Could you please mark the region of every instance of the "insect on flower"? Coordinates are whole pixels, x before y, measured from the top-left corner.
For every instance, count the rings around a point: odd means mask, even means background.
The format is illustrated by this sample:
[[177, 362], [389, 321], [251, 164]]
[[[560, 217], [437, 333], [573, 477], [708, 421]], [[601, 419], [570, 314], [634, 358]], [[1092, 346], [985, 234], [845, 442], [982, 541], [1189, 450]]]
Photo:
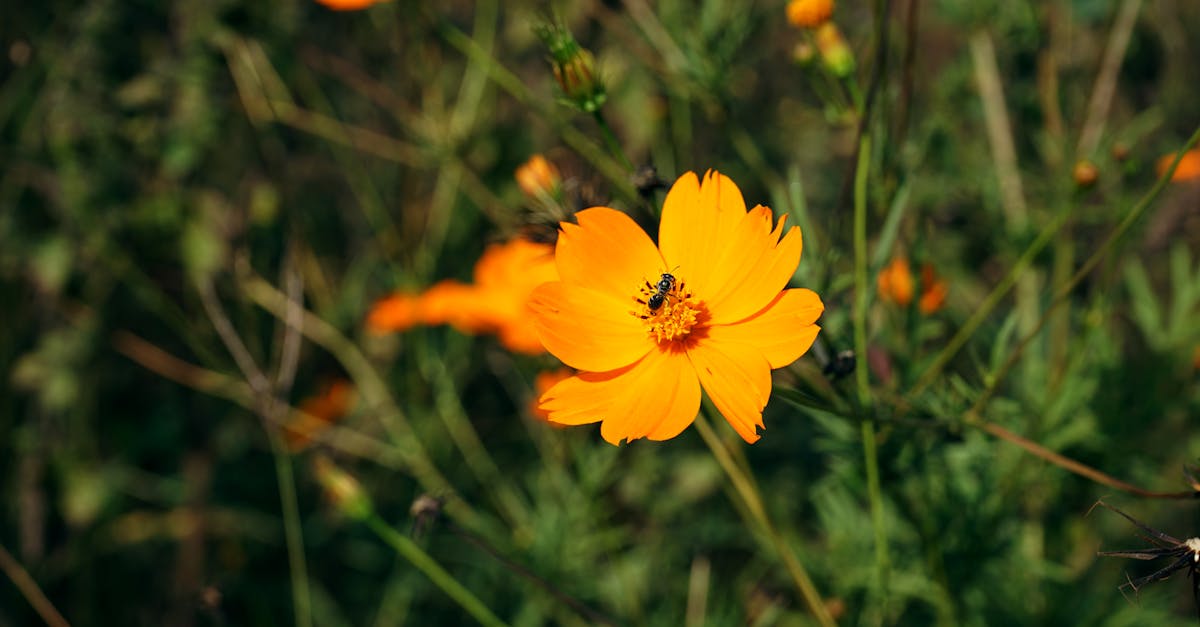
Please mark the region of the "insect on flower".
[[1124, 551], [1100, 551], [1097, 555], [1109, 557], [1120, 557], [1148, 561], [1164, 558], [1175, 558], [1168, 565], [1150, 574], [1134, 579], [1127, 578], [1127, 582], [1118, 588], [1124, 595], [1127, 588], [1136, 594], [1145, 584], [1166, 580], [1179, 570], [1186, 570], [1192, 581], [1193, 594], [1198, 612], [1200, 615], [1200, 536], [1181, 540], [1140, 522], [1121, 510], [1099, 500], [1096, 504], [1116, 513], [1129, 521], [1144, 533], [1143, 537], [1156, 546], [1143, 549]]
[[673, 273], [663, 272], [658, 282], [652, 285], [647, 280], [646, 285], [650, 290], [654, 291], [645, 303], [651, 312], [657, 311], [664, 303], [670, 292], [676, 287], [677, 280]]

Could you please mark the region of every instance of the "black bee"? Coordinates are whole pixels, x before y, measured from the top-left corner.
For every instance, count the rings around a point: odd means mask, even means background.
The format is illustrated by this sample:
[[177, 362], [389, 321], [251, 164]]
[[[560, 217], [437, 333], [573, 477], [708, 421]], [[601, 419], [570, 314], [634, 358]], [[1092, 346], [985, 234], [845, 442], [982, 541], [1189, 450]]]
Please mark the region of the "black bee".
[[676, 279], [672, 273], [662, 273], [658, 282], [650, 287], [657, 291], [648, 298], [647, 305], [650, 311], [655, 311], [661, 307], [664, 303], [668, 293], [676, 286]]

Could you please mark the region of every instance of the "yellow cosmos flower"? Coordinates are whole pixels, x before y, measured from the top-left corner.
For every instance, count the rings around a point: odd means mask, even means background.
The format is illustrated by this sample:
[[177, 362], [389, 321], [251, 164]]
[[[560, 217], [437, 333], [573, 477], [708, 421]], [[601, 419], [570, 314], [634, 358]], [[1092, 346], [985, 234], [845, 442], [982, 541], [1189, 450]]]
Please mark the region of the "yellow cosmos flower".
[[556, 384], [542, 395], [539, 405], [552, 422], [573, 425], [601, 422], [601, 435], [613, 445], [643, 437], [661, 441], [678, 435], [696, 419], [702, 390], [745, 441], [755, 442], [772, 385], [770, 371], [790, 364], [808, 350], [820, 329], [815, 323], [824, 308], [819, 296], [808, 289], [785, 289], [799, 262], [802, 246], [799, 228], [784, 229], [783, 219], [775, 227], [771, 209], [759, 205], [748, 212], [740, 191], [730, 178], [710, 171], [702, 182], [691, 171], [675, 181], [663, 206], [658, 246], [624, 213], [601, 206], [576, 213], [577, 224], [562, 223], [554, 255], [560, 279], [535, 288], [530, 304], [535, 327], [546, 349], [580, 373]]

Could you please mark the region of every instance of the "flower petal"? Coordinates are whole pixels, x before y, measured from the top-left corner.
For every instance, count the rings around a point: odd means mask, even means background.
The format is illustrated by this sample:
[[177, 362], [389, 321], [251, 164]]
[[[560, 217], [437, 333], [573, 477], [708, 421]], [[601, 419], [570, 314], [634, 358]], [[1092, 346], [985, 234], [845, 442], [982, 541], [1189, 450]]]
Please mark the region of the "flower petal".
[[713, 266], [712, 286], [713, 292], [708, 301], [714, 324], [734, 322], [755, 314], [775, 298], [792, 277], [799, 262], [802, 249], [802, 238], [798, 227], [791, 227], [781, 240], [785, 219], [781, 219], [776, 227], [772, 229], [773, 214], [770, 209], [760, 205], [745, 215], [728, 235], [728, 244]]
[[641, 285], [648, 280], [656, 279], [666, 266], [653, 243], [643, 230], [625, 213], [606, 207], [595, 207], [575, 213], [578, 224], [562, 223], [556, 249], [556, 261], [560, 278], [565, 282], [581, 286], [589, 286], [616, 298], [628, 300], [631, 307]]
[[746, 442], [752, 443], [760, 439], [756, 427], [763, 427], [761, 412], [769, 397], [771, 388], [770, 365], [764, 356], [753, 346], [746, 344], [717, 343], [710, 338], [706, 338], [689, 347], [688, 354], [703, 388], [716, 407], [735, 430]]
[[724, 250], [728, 236], [746, 214], [745, 202], [739, 189], [730, 178], [711, 170], [701, 184], [693, 172], [684, 173], [674, 184], [668, 193], [664, 203], [659, 233], [659, 247], [666, 262], [679, 268], [677, 275], [685, 281], [689, 290], [702, 300], [711, 294], [711, 276], [713, 272], [713, 262]]
[[537, 334], [546, 349], [566, 364], [576, 369], [595, 372], [605, 372], [626, 366], [640, 359], [654, 344], [649, 339], [645, 327], [632, 311], [632, 303], [626, 304], [603, 292], [562, 282], [549, 282], [536, 287], [528, 304]]
[[677, 435], [693, 421], [699, 409], [700, 386], [690, 363], [682, 354], [655, 350], [649, 353], [637, 363], [606, 373], [581, 373], [556, 384], [542, 396], [538, 408], [547, 413], [551, 422], [575, 425], [601, 421], [601, 436], [613, 445], [643, 437], [658, 440], [668, 439]]
[[711, 326], [708, 330], [708, 339], [719, 346], [728, 343], [750, 345], [758, 349], [767, 360], [771, 368], [781, 368], [795, 361], [809, 349], [817, 336], [820, 327], [814, 324], [825, 308], [818, 295], [807, 289], [797, 288], [783, 291], [765, 308], [751, 317], [732, 324]]

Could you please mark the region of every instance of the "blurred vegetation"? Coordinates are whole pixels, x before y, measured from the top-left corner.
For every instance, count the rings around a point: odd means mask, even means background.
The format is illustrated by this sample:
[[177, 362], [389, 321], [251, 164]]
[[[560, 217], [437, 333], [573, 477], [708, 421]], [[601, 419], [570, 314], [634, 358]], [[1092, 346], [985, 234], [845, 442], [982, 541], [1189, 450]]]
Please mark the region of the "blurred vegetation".
[[[377, 337], [362, 326], [372, 303], [395, 290], [421, 290], [444, 278], [468, 279], [485, 245], [526, 232], [541, 215], [512, 178], [529, 155], [542, 152], [563, 172], [565, 210], [608, 203], [652, 225], [663, 192], [638, 193], [622, 160], [654, 166], [667, 183], [685, 171], [718, 168], [739, 183], [750, 205], [763, 202], [803, 226], [806, 249], [794, 284], [817, 290], [827, 305], [818, 346], [777, 374], [762, 441], [746, 448], [723, 423], [716, 425], [840, 625], [1189, 625], [1197, 613], [1182, 574], [1126, 600], [1116, 587], [1154, 565], [1095, 556], [1097, 551], [1143, 545], [1124, 519], [1089, 507], [1101, 497], [1176, 538], [1200, 535], [1194, 502], [1137, 498], [1049, 463], [996, 433], [1011, 433], [1150, 491], [1183, 491], [1181, 466], [1196, 460], [1200, 329], [1200, 181], [1173, 183], [1140, 206], [1157, 181], [1156, 160], [1181, 148], [1197, 124], [1200, 5], [1183, 0], [840, 2], [834, 15], [855, 60], [846, 77], [811, 57], [812, 35], [787, 24], [783, 2], [644, 0], [563, 3], [554, 10], [594, 60], [608, 93], [599, 117], [566, 106], [535, 28], [551, 10], [536, 2], [386, 2], [359, 12], [334, 12], [312, 1], [45, 2], [0, 8], [0, 545], [11, 555], [0, 590], [0, 626], [38, 624], [37, 601], [11, 578], [24, 568], [71, 625], [467, 625], [473, 616], [413, 564], [405, 537], [506, 624], [815, 625], [777, 554], [693, 428], [671, 442], [607, 446], [593, 427], [553, 428], [528, 415], [534, 375], [555, 360], [510, 354], [493, 338], [436, 327]], [[838, 352], [855, 348], [854, 175], [865, 165], [870, 307], [865, 312], [867, 391], [820, 371]], [[875, 275], [897, 255], [932, 266], [949, 287], [945, 307], [930, 315], [876, 297]], [[352, 380], [360, 401], [308, 448], [290, 447], [279, 428], [295, 407], [341, 378]], [[398, 541], [347, 515], [322, 495], [318, 450], [355, 478]], [[879, 496], [872, 496], [861, 435], [864, 417], [876, 433]], [[415, 517], [409, 506], [423, 493], [442, 499], [441, 517]], [[1073, 176], [1083, 159], [1094, 167], [1095, 183]], [[283, 322], [304, 315], [302, 338]]]

